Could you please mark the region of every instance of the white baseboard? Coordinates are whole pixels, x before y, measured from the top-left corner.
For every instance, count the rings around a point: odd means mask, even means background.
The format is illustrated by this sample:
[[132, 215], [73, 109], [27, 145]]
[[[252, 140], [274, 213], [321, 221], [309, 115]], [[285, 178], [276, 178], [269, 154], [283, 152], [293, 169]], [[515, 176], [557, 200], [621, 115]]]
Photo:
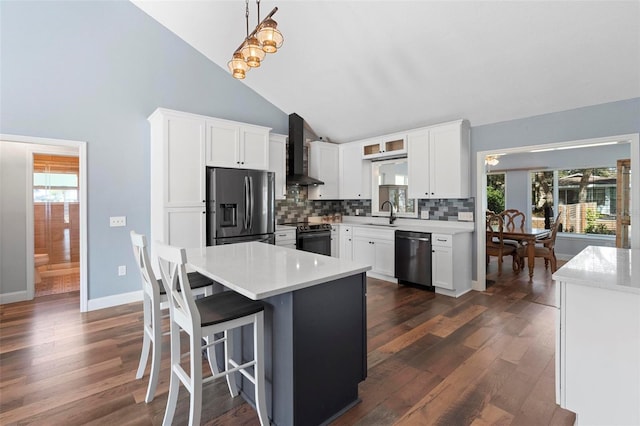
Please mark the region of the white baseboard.
[[476, 280], [472, 280], [471, 285], [472, 283], [471, 289], [477, 291], [485, 291], [485, 289], [480, 287], [478, 281]]
[[94, 299], [88, 300], [88, 311], [90, 311], [102, 309], [121, 305], [141, 301], [142, 299], [142, 290], [126, 293]]
[[371, 271], [367, 271], [366, 274], [369, 278], [370, 277], [390, 282], [398, 284], [398, 280], [396, 278], [389, 276], [377, 273]]
[[23, 301], [30, 300], [28, 296], [26, 289], [25, 291], [21, 291], [9, 293], [0, 294], [0, 304], [5, 304]]

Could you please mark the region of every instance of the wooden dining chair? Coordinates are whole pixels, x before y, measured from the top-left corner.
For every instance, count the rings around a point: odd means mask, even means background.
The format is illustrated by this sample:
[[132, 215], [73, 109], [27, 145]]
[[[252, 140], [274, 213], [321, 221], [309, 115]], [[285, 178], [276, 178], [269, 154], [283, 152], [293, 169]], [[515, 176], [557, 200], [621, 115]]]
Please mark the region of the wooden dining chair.
[[[136, 380], [143, 377], [148, 361], [148, 357], [150, 350], [152, 355], [149, 382], [145, 398], [145, 402], [149, 403], [153, 400], [158, 382], [161, 361], [162, 335], [162, 316], [161, 311], [168, 308], [166, 292], [162, 281], [156, 278], [150, 264], [147, 248], [147, 242], [144, 235], [131, 231], [130, 234], [135, 260], [141, 276], [143, 299], [143, 344], [138, 368], [136, 374]], [[214, 281], [196, 272], [188, 273], [191, 287], [195, 295], [207, 295], [211, 294]], [[217, 367], [214, 359], [209, 359], [212, 368]]]
[[[503, 220], [504, 230], [511, 232], [525, 232], [526, 220], [526, 215], [522, 212], [516, 209], [507, 209], [499, 213]], [[507, 245], [511, 245], [517, 248], [521, 246], [520, 241], [517, 240], [505, 239], [504, 242]]]
[[487, 238], [486, 239], [486, 247], [487, 263], [489, 263], [490, 256], [494, 256], [498, 258], [498, 275], [502, 275], [502, 269], [503, 257], [511, 255], [512, 257], [512, 267], [515, 272], [520, 271], [520, 266], [516, 247], [509, 245], [505, 245], [503, 237], [503, 220], [501, 214], [487, 214], [486, 225]]
[[[266, 397], [264, 361], [264, 302], [250, 299], [233, 291], [226, 291], [197, 299], [192, 298], [188, 274], [186, 272], [186, 254], [185, 249], [158, 243], [156, 247], [162, 280], [166, 287], [169, 302], [171, 347], [171, 373], [168, 399], [163, 422], [163, 426], [171, 426], [175, 412], [181, 382], [190, 394], [189, 425], [199, 425], [202, 406], [202, 385], [225, 375], [232, 397], [239, 395], [236, 377], [239, 372], [254, 385], [256, 410], [261, 425], [270, 425], [266, 405]], [[234, 360], [234, 330], [252, 324], [253, 342], [253, 361], [242, 362], [242, 353], [238, 353]], [[201, 353], [204, 349], [209, 353], [214, 353], [214, 346], [220, 344], [224, 346], [224, 371], [213, 372], [208, 378], [203, 378]], [[189, 340], [189, 373], [182, 367], [181, 340], [181, 331], [185, 332]], [[202, 346], [202, 337], [211, 336], [209, 342]], [[219, 339], [212, 339], [221, 332], [224, 336]]]
[[[561, 225], [560, 218], [560, 214], [558, 214], [553, 225], [551, 234], [547, 238], [541, 239], [536, 241], [534, 249], [534, 257], [544, 258], [545, 262], [545, 269], [548, 269], [550, 263], [551, 265], [551, 272], [554, 273], [557, 269], [557, 259], [555, 253], [555, 245], [557, 233]], [[521, 269], [524, 267], [524, 259], [527, 258], [527, 246], [518, 247], [519, 264]]]

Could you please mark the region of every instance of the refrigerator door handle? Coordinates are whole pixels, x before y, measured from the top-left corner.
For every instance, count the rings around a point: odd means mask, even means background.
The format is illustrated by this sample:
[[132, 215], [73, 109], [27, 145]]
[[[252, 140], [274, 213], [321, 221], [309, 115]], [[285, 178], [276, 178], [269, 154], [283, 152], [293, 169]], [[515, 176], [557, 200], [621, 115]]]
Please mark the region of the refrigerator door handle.
[[244, 178], [244, 193], [245, 201], [244, 212], [243, 225], [245, 229], [249, 229], [249, 179], [246, 175]]
[[249, 175], [249, 199], [250, 203], [249, 210], [249, 224], [248, 228], [252, 230], [253, 222], [253, 212], [254, 204], [253, 183], [253, 177]]

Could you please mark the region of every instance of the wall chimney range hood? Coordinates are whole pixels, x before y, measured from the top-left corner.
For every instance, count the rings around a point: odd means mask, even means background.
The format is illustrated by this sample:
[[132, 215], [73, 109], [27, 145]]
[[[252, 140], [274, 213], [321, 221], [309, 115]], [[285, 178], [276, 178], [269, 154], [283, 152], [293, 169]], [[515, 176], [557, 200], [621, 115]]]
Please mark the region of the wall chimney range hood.
[[295, 113], [289, 114], [289, 129], [288, 152], [289, 156], [288, 165], [288, 173], [286, 179], [286, 185], [308, 186], [325, 184], [324, 182], [308, 176], [304, 174], [303, 157], [305, 137], [304, 135], [305, 131], [304, 126], [305, 126], [304, 119]]

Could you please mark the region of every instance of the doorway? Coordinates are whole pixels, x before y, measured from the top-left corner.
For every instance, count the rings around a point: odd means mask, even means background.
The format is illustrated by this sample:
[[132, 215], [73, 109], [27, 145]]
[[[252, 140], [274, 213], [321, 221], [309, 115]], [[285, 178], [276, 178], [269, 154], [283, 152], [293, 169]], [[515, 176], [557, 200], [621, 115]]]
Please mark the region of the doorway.
[[[630, 145], [631, 162], [640, 160], [640, 136], [636, 134], [629, 134], [601, 138], [536, 145], [504, 149], [497, 150], [478, 151], [476, 158], [476, 192], [478, 203], [476, 203], [476, 215], [478, 219], [476, 223], [476, 255], [474, 260], [476, 269], [476, 280], [473, 284], [474, 290], [482, 291], [486, 290], [486, 271], [484, 259], [486, 258], [486, 234], [482, 229], [485, 225], [483, 221], [487, 207], [487, 197], [488, 171], [486, 165], [487, 158], [499, 155], [547, 151], [557, 149], [566, 149], [578, 147], [585, 147], [603, 145], [614, 143], [626, 143]], [[630, 222], [640, 220], [640, 202], [639, 197], [631, 197]], [[630, 248], [640, 248], [640, 226], [630, 226]], [[640, 174], [630, 174], [630, 187], [640, 187]], [[537, 167], [526, 167], [528, 171]]]
[[34, 155], [39, 154], [54, 156], [77, 157], [77, 207], [67, 208], [66, 218], [78, 224], [77, 237], [68, 230], [69, 258], [78, 259], [74, 267], [79, 277], [80, 312], [88, 311], [87, 259], [87, 155], [86, 142], [14, 135], [0, 134], [0, 159], [3, 165], [3, 181], [0, 187], [0, 199], [13, 201], [10, 208], [3, 208], [0, 213], [4, 218], [0, 221], [2, 237], [0, 248], [0, 262], [2, 266], [0, 304], [34, 299], [35, 295], [36, 263], [41, 267], [44, 262], [41, 255], [37, 263], [35, 254], [42, 254], [41, 247], [36, 251], [34, 187], [40, 186], [37, 180], [34, 181], [34, 170], [38, 170], [38, 163], [34, 164]]
[[79, 157], [70, 155], [57, 155], [33, 153], [33, 181], [34, 255], [35, 268], [34, 275], [35, 297], [78, 291], [80, 286], [79, 217]]

